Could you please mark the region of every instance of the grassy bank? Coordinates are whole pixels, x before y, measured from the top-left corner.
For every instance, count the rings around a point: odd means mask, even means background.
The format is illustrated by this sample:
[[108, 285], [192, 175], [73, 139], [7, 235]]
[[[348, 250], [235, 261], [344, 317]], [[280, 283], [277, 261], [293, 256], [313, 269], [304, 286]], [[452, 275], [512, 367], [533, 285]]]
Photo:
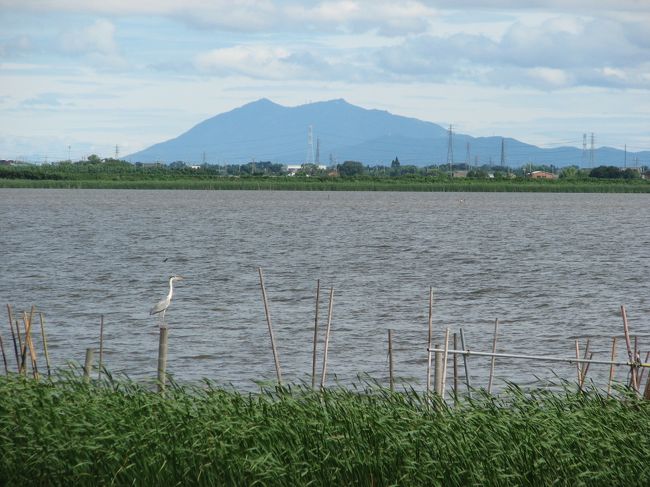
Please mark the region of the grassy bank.
[[634, 181], [613, 180], [549, 181], [507, 180], [473, 180], [469, 179], [445, 180], [426, 179], [412, 180], [405, 178], [366, 179], [271, 177], [256, 177], [252, 178], [221, 178], [135, 179], [90, 179], [86, 180], [58, 179], [54, 180], [42, 179], [0, 179], [0, 188], [116, 189], [167, 189], [190, 190], [266, 190], [339, 191], [404, 191], [437, 192], [559, 192], [576, 193], [650, 193], [650, 182], [644, 180]]
[[514, 485], [650, 485], [650, 403], [634, 399], [616, 400], [593, 394], [535, 392], [526, 394], [511, 388], [502, 398], [483, 397], [451, 409], [440, 404], [430, 409], [425, 398], [414, 393], [398, 394], [374, 387], [363, 391], [329, 390], [320, 395], [301, 387], [252, 395], [209, 388], [170, 388], [165, 398], [128, 381], [86, 385], [72, 377], [53, 383], [1, 377], [0, 382], [0, 485], [323, 485]]

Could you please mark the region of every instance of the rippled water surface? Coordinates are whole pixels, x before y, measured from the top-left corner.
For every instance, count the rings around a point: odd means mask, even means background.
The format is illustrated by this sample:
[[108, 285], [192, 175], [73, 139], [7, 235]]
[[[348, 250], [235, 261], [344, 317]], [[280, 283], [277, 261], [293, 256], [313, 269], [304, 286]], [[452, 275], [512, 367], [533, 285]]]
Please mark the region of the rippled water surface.
[[[597, 358], [608, 358], [612, 335], [622, 336], [620, 304], [627, 306], [632, 333], [638, 335], [642, 350], [650, 349], [650, 244], [649, 195], [581, 194], [199, 191], [27, 190], [0, 189], [0, 304], [11, 303], [16, 311], [28, 310], [33, 303], [44, 314], [52, 359], [58, 367], [70, 360], [82, 362], [85, 348], [98, 346], [100, 314], [105, 316], [106, 364], [111, 371], [123, 371], [135, 378], [155, 377], [158, 331], [155, 321], [148, 314], [149, 307], [167, 293], [167, 276], [180, 273], [187, 279], [178, 285], [166, 317], [170, 327], [169, 371], [179, 380], [196, 380], [204, 377], [240, 388], [253, 388], [256, 380], [274, 379], [274, 369], [257, 268], [263, 269], [281, 365], [286, 380], [310, 380], [316, 281], [321, 281], [320, 324], [325, 328], [328, 288], [335, 287], [328, 371], [347, 384], [363, 371], [383, 382], [388, 372], [387, 329], [394, 329], [395, 370], [400, 379], [421, 389], [426, 379], [426, 350], [429, 286], [434, 286], [434, 335], [439, 343], [447, 326], [454, 332], [463, 327], [469, 348], [490, 351], [495, 317], [500, 321], [499, 351], [567, 356], [575, 354], [574, 338], [580, 338], [582, 347], [589, 336]], [[556, 374], [574, 380], [575, 367], [498, 359], [496, 369], [498, 381], [513, 380], [524, 384]], [[472, 358], [469, 366], [474, 385], [485, 385], [489, 360]], [[607, 376], [608, 367], [593, 367], [594, 381]], [[9, 335], [5, 309], [0, 328], [6, 345]], [[624, 369], [616, 377], [625, 379]]]

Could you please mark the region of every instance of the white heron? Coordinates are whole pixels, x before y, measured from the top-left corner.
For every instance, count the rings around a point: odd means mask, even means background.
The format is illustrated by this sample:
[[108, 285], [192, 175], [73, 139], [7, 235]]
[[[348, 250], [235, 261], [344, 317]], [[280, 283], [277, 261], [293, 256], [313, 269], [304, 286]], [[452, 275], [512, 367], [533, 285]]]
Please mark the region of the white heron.
[[169, 278], [169, 291], [166, 297], [158, 302], [152, 307], [150, 311], [150, 315], [162, 313], [161, 323], [160, 326], [164, 326], [164, 318], [166, 309], [169, 307], [173, 294], [173, 282], [185, 279], [181, 276], [174, 275]]

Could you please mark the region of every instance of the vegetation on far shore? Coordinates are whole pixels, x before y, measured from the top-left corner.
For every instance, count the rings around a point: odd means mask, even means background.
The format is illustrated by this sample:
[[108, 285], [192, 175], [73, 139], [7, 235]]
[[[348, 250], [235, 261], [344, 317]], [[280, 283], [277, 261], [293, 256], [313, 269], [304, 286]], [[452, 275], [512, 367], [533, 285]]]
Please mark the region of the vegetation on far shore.
[[14, 375], [0, 379], [0, 485], [280, 485], [284, 486], [387, 485], [433, 486], [650, 485], [650, 402], [625, 394], [615, 399], [596, 391], [578, 392], [568, 387], [558, 393], [545, 390], [523, 391], [513, 386], [497, 397], [477, 394], [454, 407], [413, 391], [395, 393], [375, 385], [359, 384], [357, 390], [329, 389], [316, 393], [303, 385], [265, 390], [250, 395], [206, 385], [195, 387], [174, 385], [163, 396], [132, 382], [108, 379], [87, 384], [74, 375], [39, 382]]
[[[527, 166], [517, 169], [495, 166], [467, 167], [463, 164], [420, 167], [401, 165], [396, 157], [389, 166], [365, 166], [358, 162], [348, 161], [328, 169], [312, 164], [303, 165], [291, 174], [284, 165], [267, 162], [250, 163], [239, 165], [211, 165], [189, 166], [179, 161], [169, 165], [131, 163], [113, 159], [102, 160], [91, 155], [87, 160], [75, 162], [65, 161], [53, 164], [33, 165], [0, 165], [0, 187], [116, 189], [155, 189], [274, 190], [416, 191], [547, 192], [650, 192], [650, 179], [644, 179], [647, 173], [644, 168], [634, 169], [622, 169], [612, 166], [600, 166], [590, 170], [582, 170], [572, 166], [559, 170], [551, 166]], [[536, 169], [553, 175], [552, 179], [534, 178], [530, 176]]]

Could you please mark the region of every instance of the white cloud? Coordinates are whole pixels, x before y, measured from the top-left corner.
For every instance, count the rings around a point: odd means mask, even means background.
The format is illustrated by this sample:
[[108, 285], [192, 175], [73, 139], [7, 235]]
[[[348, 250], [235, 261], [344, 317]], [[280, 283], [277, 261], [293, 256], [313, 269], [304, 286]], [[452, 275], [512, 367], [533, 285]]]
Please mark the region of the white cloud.
[[65, 54], [85, 57], [97, 66], [112, 68], [124, 68], [127, 64], [121, 53], [115, 38], [116, 29], [113, 23], [106, 20], [100, 19], [89, 25], [81, 27], [72, 31], [68, 31], [61, 33], [59, 40], [59, 45], [61, 52]]
[[259, 45], [251, 45], [245, 46], [241, 45], [232, 47], [216, 49], [196, 55], [195, 65], [200, 71], [210, 73], [229, 76], [244, 75], [255, 78], [276, 79], [299, 77], [304, 74], [301, 67], [290, 60], [291, 53], [285, 49]]

